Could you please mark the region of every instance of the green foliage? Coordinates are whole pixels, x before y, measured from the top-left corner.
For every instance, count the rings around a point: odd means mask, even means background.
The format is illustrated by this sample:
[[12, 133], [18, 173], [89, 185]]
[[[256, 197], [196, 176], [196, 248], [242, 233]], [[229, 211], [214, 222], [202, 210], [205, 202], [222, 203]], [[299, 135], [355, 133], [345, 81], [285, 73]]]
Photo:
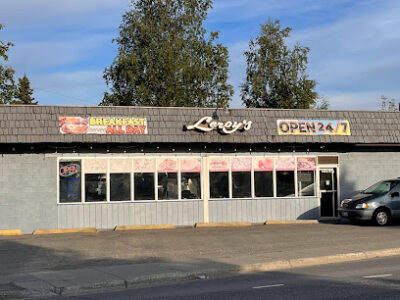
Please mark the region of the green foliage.
[[218, 39], [218, 33], [214, 32], [207, 33], [203, 26], [203, 22], [207, 16], [207, 12], [212, 6], [211, 0], [138, 0], [132, 2], [132, 9], [124, 14], [122, 23], [120, 27], [120, 36], [115, 40], [119, 45], [118, 54], [110, 67], [104, 70], [104, 77], [108, 85], [111, 85], [111, 93], [105, 93], [103, 100], [99, 105], [129, 105], [162, 106], [213, 107], [227, 107], [233, 92], [232, 87], [227, 83], [228, 63], [228, 49], [215, 41]]
[[381, 110], [384, 111], [399, 111], [399, 109], [394, 98], [390, 99], [384, 95], [381, 95]]
[[15, 97], [16, 99], [11, 102], [11, 104], [17, 104], [36, 105], [37, 103], [38, 102], [34, 102], [35, 98], [31, 96], [33, 95], [33, 90], [30, 86], [30, 82], [25, 73], [23, 77], [18, 79], [19, 80], [17, 90]]
[[309, 79], [306, 71], [308, 60], [308, 54], [310, 50], [308, 47], [303, 47], [297, 44], [290, 50], [285, 44], [285, 39], [289, 37], [291, 28], [287, 28], [281, 29], [279, 21], [269, 21], [261, 27], [261, 33], [259, 37], [249, 42], [249, 50], [244, 52], [247, 62], [246, 79], [245, 83], [241, 85], [241, 95], [243, 103], [246, 107], [287, 108], [308, 109], [314, 104], [318, 96], [315, 91], [316, 81]]
[[[24, 74], [24, 77], [19, 79], [18, 87], [15, 83], [14, 76], [15, 72], [13, 68], [2, 64], [2, 61], [0, 60], [0, 104], [37, 104], [37, 102], [33, 102], [34, 98], [32, 96], [34, 90], [30, 88], [30, 83], [28, 78]], [[0, 59], [5, 61], [9, 60], [7, 54], [9, 48], [14, 45], [10, 42], [6, 43], [0, 40]], [[0, 23], [0, 31], [5, 27]]]
[[[13, 46], [14, 45], [10, 42], [8, 42], [6, 43], [0, 40], [0, 58], [3, 58], [4, 60], [8, 60], [7, 52], [11, 46]], [[4, 25], [2, 24], [0, 24], [0, 32], [4, 27]]]
[[[7, 61], [8, 59], [7, 52], [12, 45], [11, 41], [6, 43], [0, 40], [0, 104], [9, 104], [12, 100], [16, 91], [16, 88], [14, 79], [14, 75], [15, 71], [11, 67], [3, 65], [2, 60]], [[0, 31], [5, 27], [0, 23]]]
[[15, 71], [10, 67], [4, 66], [0, 64], [0, 104], [10, 104], [13, 100], [14, 96], [16, 92], [16, 87], [14, 79], [14, 75]]
[[324, 97], [318, 97], [313, 104], [310, 105], [311, 110], [312, 109], [319, 110], [329, 110], [330, 106], [328, 99]]

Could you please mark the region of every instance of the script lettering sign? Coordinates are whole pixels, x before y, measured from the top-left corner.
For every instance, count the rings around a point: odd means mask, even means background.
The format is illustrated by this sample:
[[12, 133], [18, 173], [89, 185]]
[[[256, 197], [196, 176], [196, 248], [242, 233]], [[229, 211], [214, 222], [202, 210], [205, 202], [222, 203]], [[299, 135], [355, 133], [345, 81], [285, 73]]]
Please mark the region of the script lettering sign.
[[204, 132], [209, 132], [215, 130], [219, 131], [220, 133], [227, 134], [231, 134], [237, 131], [249, 131], [252, 125], [252, 121], [244, 120], [240, 122], [235, 121], [235, 122], [230, 121], [222, 122], [214, 120], [211, 116], [205, 116], [197, 121], [196, 123], [187, 125], [185, 126], [186, 130], [198, 130]]

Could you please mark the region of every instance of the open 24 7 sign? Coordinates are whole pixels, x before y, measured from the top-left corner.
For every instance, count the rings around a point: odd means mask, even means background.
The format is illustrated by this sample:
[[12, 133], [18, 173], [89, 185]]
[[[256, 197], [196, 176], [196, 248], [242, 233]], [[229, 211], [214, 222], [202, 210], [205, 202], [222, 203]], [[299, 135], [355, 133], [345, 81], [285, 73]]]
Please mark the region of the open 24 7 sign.
[[351, 135], [349, 120], [295, 120], [277, 120], [277, 127], [279, 135], [344, 135], [348, 136]]

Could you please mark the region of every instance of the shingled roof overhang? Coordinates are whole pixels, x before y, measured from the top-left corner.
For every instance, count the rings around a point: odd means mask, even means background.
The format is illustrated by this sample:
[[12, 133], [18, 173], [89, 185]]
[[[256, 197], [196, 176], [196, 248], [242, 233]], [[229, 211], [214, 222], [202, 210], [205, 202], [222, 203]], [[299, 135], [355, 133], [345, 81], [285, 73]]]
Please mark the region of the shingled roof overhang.
[[[99, 144], [164, 143], [185, 144], [189, 143], [254, 144], [268, 143], [279, 144], [328, 144], [326, 143], [361, 145], [400, 145], [400, 112], [352, 111], [291, 110], [269, 109], [224, 109], [194, 108], [161, 108], [139, 107], [93, 107], [83, 106], [79, 107], [67, 106], [0, 106], [0, 144], [39, 144], [94, 143]], [[123, 135], [89, 134], [73, 135], [61, 134], [58, 121], [60, 116], [95, 117], [141, 117], [147, 119], [148, 135]], [[351, 136], [319, 135], [308, 136], [290, 135], [278, 135], [277, 124], [277, 119], [338, 120], [349, 120], [351, 131]], [[207, 132], [191, 131], [184, 131], [185, 124], [193, 123], [206, 116], [212, 116], [216, 111], [220, 121], [239, 121], [248, 120], [252, 121], [252, 128], [247, 131], [238, 131], [228, 135], [223, 135], [216, 131]]]

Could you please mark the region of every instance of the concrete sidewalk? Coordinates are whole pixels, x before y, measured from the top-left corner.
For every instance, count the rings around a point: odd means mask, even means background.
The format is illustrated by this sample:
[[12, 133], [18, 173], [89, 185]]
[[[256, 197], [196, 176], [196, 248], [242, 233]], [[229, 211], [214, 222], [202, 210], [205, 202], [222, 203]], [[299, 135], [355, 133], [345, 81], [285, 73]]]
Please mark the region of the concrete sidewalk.
[[0, 299], [6, 298], [33, 297], [70, 294], [97, 289], [126, 288], [140, 285], [237, 273], [284, 269], [300, 266], [345, 261], [400, 254], [400, 226], [380, 227], [333, 224], [316, 224], [314, 225], [273, 225], [238, 228], [204, 228], [200, 229], [184, 228], [168, 230], [119, 232], [102, 232], [95, 234], [72, 234], [64, 235], [4, 237], [0, 239]]

